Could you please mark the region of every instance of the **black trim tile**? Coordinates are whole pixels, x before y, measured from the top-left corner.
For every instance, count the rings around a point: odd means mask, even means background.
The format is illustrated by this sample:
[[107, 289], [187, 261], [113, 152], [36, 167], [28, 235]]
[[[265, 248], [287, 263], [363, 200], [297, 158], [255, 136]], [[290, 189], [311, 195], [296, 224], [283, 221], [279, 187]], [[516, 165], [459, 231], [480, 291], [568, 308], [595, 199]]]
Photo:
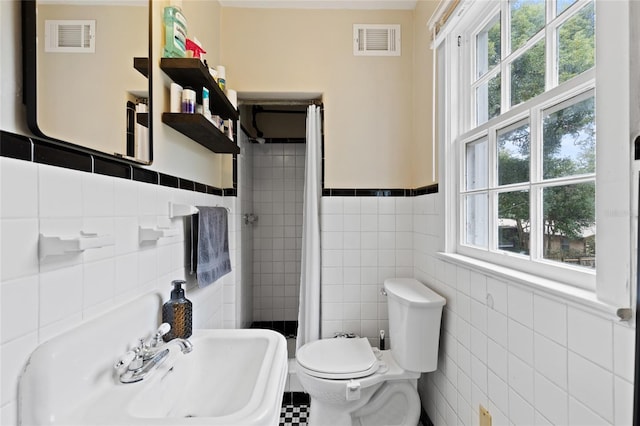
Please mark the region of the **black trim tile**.
[[91, 155], [43, 141], [33, 139], [34, 147], [34, 151], [33, 162], [81, 171], [92, 172], [92, 157]]
[[[221, 196], [237, 196], [237, 182], [233, 182], [233, 188], [221, 189], [204, 184], [138, 167], [125, 162], [121, 162], [96, 154], [90, 154], [79, 149], [54, 142], [36, 139], [26, 136], [0, 130], [0, 157], [14, 158], [20, 160], [39, 163], [126, 179], [132, 179], [136, 181], [194, 191]], [[233, 172], [237, 177], [237, 155], [234, 155]]]
[[365, 197], [405, 197], [405, 189], [355, 189], [356, 196]]
[[237, 168], [238, 162], [238, 158], [237, 154], [233, 154], [232, 165], [232, 183], [234, 188], [238, 187], [237, 186], [238, 178], [238, 166]]
[[159, 173], [159, 184], [162, 186], [170, 187], [175, 188], [179, 188], [179, 179], [176, 177], [171, 175], [167, 175], [162, 173]]
[[438, 184], [434, 184], [432, 185], [426, 186], [414, 189], [413, 192], [413, 196], [417, 196], [431, 194], [437, 193], [439, 192], [439, 188]]
[[104, 175], [121, 178], [127, 179], [131, 179], [132, 175], [132, 166], [122, 163], [108, 160], [103, 158], [95, 157], [94, 160], [94, 173]]
[[133, 177], [132, 175], [133, 180], [141, 182], [154, 184], [158, 184], [158, 173], [153, 171], [135, 167], [137, 168], [133, 168]]
[[327, 197], [345, 197], [349, 196], [364, 197], [413, 197], [419, 195], [438, 193], [438, 184], [432, 185], [415, 189], [410, 189], [394, 188], [388, 189], [344, 188], [322, 188], [322, 196]]
[[199, 183], [200, 182], [195, 182], [195, 191], [198, 192], [203, 193], [207, 193], [207, 185]]
[[207, 193], [210, 194], [221, 196], [223, 195], [223, 190], [219, 188], [207, 185]]
[[299, 404], [309, 404], [310, 402], [310, 395], [304, 392], [291, 392], [291, 398], [292, 404], [296, 405]]
[[305, 144], [306, 142], [306, 138], [265, 138], [265, 143], [270, 144]]
[[284, 331], [285, 335], [290, 336], [296, 336], [297, 334], [298, 325], [298, 321], [285, 321], [284, 324]]
[[184, 179], [180, 178], [179, 181], [179, 188], [181, 189], [193, 191], [195, 190], [195, 182], [187, 179]]
[[356, 189], [343, 189], [337, 188], [339, 189], [331, 189], [331, 195], [334, 196], [346, 196], [353, 197], [357, 196]]
[[28, 137], [14, 134], [3, 131], [0, 131], [0, 156], [22, 160], [28, 161], [32, 161], [32, 142]]

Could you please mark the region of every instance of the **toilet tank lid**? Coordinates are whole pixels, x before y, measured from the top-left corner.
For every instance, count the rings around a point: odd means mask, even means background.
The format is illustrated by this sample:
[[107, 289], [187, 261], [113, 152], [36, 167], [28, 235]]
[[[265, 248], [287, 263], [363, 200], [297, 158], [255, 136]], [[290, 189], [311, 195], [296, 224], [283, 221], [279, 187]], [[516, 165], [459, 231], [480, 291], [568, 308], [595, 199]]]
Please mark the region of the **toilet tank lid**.
[[416, 279], [410, 278], [393, 278], [385, 280], [384, 287], [388, 296], [395, 299], [401, 303], [414, 306], [435, 307], [445, 305], [446, 301], [444, 298]]

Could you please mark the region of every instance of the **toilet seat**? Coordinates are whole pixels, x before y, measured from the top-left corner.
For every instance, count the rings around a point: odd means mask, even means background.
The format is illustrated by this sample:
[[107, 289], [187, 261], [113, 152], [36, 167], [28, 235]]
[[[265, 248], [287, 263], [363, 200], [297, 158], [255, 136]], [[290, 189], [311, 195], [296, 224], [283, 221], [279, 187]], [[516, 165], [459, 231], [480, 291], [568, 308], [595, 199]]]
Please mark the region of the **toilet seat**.
[[334, 339], [323, 339], [308, 343], [299, 349], [296, 355], [298, 365], [308, 374], [315, 377], [329, 379], [354, 379], [368, 376], [376, 372], [381, 366], [367, 338], [336, 338]]

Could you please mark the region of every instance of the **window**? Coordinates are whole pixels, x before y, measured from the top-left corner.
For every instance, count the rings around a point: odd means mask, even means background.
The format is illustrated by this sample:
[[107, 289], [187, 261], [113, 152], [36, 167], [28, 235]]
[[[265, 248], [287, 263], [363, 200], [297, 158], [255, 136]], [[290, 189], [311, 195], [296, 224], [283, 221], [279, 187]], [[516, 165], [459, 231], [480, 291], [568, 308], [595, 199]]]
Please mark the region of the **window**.
[[463, 38], [472, 42], [461, 46], [461, 65], [469, 64], [472, 78], [466, 83], [471, 96], [461, 98], [461, 108], [468, 111], [469, 121], [460, 120], [461, 135], [457, 140], [462, 180], [458, 186], [459, 197], [457, 202], [460, 227], [458, 231], [457, 251], [526, 271], [556, 276], [559, 269], [572, 285], [595, 289], [596, 244], [595, 192], [596, 184], [595, 35], [595, 9], [592, 1], [565, 2], [537, 0], [510, 0], [485, 6], [482, 17]]

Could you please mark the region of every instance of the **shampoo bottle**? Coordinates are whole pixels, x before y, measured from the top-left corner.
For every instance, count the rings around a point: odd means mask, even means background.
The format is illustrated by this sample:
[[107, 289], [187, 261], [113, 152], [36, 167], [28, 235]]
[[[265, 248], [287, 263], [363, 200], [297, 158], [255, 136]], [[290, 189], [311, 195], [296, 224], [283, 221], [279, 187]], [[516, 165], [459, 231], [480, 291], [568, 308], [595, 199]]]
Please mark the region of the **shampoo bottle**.
[[169, 332], [164, 335], [163, 339], [167, 342], [175, 338], [189, 338], [192, 334], [192, 302], [186, 299], [184, 290], [182, 286], [186, 282], [182, 280], [174, 280], [171, 284], [175, 287], [171, 292], [171, 299], [163, 304], [162, 315], [162, 321], [166, 323], [170, 324], [171, 328]]

